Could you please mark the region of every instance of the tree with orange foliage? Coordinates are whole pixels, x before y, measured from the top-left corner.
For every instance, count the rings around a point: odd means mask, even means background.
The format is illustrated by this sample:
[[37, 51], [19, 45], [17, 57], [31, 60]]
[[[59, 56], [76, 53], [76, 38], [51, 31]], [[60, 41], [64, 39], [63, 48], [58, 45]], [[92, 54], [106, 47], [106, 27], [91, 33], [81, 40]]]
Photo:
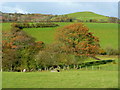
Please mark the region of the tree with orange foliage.
[[67, 53], [70, 54], [75, 54], [73, 55], [80, 57], [78, 56], [83, 56], [92, 57], [96, 59], [99, 59], [94, 56], [97, 54], [98, 54], [100, 46], [99, 43], [99, 39], [97, 37], [93, 36], [93, 35], [85, 25], [81, 23], [74, 23], [76, 24], [72, 24], [62, 27], [64, 28], [59, 28], [56, 33], [56, 38], [63, 46], [64, 47], [60, 47]]
[[2, 37], [2, 54], [3, 70], [10, 71], [16, 71], [26, 69], [30, 71], [32, 69], [34, 69], [35, 71], [36, 67], [36, 62], [34, 58], [35, 54], [44, 47], [44, 43], [41, 41], [42, 42], [38, 41], [40, 42], [35, 42], [35, 39], [27, 34], [27, 33], [22, 30], [18, 28], [13, 27], [11, 31], [9, 32], [3, 32], [2, 35], [3, 39]]

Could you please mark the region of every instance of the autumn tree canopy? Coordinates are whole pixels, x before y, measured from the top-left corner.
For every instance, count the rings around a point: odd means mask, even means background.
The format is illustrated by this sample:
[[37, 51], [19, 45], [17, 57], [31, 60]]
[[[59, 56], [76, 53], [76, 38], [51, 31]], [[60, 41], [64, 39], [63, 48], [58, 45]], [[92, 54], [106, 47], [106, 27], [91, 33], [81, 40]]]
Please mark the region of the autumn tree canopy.
[[81, 23], [77, 23], [73, 24], [66, 26], [62, 28], [59, 28], [56, 33], [56, 39], [64, 46], [62, 47], [61, 48], [68, 53], [73, 54], [76, 56], [89, 56], [94, 57], [98, 52], [100, 47], [99, 43], [99, 39], [97, 37], [93, 36], [93, 35], [85, 25]]
[[29, 70], [34, 69], [36, 69], [36, 63], [34, 59], [34, 56], [40, 49], [41, 51], [44, 46], [44, 43], [42, 41], [36, 42], [35, 43], [35, 39], [32, 37], [28, 35], [22, 30], [18, 28], [13, 27], [11, 31], [9, 32], [3, 32], [2, 35], [2, 62], [3, 70], [9, 71], [9, 70], [13, 71], [22, 70], [25, 68]]

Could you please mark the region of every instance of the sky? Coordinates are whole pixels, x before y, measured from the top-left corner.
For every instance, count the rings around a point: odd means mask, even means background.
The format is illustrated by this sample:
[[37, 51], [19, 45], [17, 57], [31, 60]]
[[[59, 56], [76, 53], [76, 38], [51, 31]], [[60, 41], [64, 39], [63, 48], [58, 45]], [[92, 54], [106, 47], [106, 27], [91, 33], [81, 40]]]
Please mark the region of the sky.
[[13, 12], [22, 13], [35, 13], [48, 14], [59, 15], [71, 13], [86, 11], [90, 11], [95, 13], [107, 16], [118, 17], [118, 2], [4, 2], [4, 4], [3, 2], [1, 6], [0, 4], [0, 11], [8, 13], [15, 13]]

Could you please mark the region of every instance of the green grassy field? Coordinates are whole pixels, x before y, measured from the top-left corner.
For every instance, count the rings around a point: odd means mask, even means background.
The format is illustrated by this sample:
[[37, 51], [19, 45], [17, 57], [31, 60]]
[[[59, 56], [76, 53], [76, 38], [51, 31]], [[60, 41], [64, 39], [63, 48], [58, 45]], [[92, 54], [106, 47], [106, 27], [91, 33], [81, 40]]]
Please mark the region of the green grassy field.
[[[92, 70], [93, 67], [93, 70], [101, 70], [114, 71], [118, 71], [118, 63], [120, 63], [118, 60], [118, 56], [116, 56], [110, 55], [112, 56], [106, 55], [97, 55], [99, 56], [95, 56], [101, 59], [102, 60], [115, 60], [115, 63], [110, 63], [104, 64], [93, 66], [89, 66], [88, 65], [87, 70]], [[92, 58], [88, 58], [88, 60], [83, 61], [86, 62], [97, 61], [99, 61]], [[83, 70], [86, 70], [86, 68], [83, 68]]]
[[86, 71], [76, 70], [70, 70], [68, 71], [61, 71], [60, 73], [56, 72], [38, 72], [24, 72], [26, 73], [20, 72], [3, 72], [3, 80], [2, 84], [3, 88], [35, 88], [117, 88], [118, 86], [118, 72], [116, 71], [92, 71], [84, 70]]
[[[89, 28], [91, 32], [93, 32], [95, 36], [99, 37], [101, 46], [102, 48], [111, 47], [117, 49], [118, 47], [118, 24], [112, 23], [85, 23], [85, 25]], [[42, 41], [46, 43], [47, 44], [52, 43], [54, 41], [55, 29], [60, 28], [58, 27], [50, 27], [48, 28], [25, 28], [24, 31], [25, 31], [30, 35], [36, 38], [36, 41]], [[10, 30], [10, 23], [3, 23], [3, 31], [5, 30], [7, 30], [5, 31]], [[63, 23], [58, 23], [60, 26], [61, 27], [72, 23], [61, 22]]]
[[1, 27], [2, 25], [2, 30], [5, 31], [9, 31], [11, 28], [11, 23], [0, 23]]
[[78, 12], [74, 13], [66, 14], [67, 15], [70, 17], [71, 17], [82, 20], [86, 20], [95, 19], [100, 20], [101, 19], [107, 21], [108, 19], [108, 17], [101, 15], [91, 12], [90, 12], [84, 11], [86, 12]]
[[109, 64], [100, 65], [100, 69], [97, 68], [97, 66], [94, 66], [94, 67], [92, 70], [91, 67], [75, 70], [76, 69], [66, 70], [61, 70], [61, 72], [60, 73], [56, 72], [45, 71], [41, 72], [3, 72], [2, 75], [2, 87], [5, 88], [39, 88], [117, 88], [118, 86], [118, 57], [116, 56], [96, 56], [98, 57], [105, 60], [112, 59], [116, 60], [116, 64], [111, 63]]
[[99, 37], [100, 41], [100, 44], [103, 48], [110, 47], [117, 49], [118, 49], [118, 24], [112, 23], [86, 23], [86, 26], [89, 27], [90, 31], [94, 33], [95, 36]]
[[[117, 49], [118, 47], [118, 25], [113, 23], [85, 23], [85, 25], [89, 28], [91, 32], [93, 32], [95, 36], [99, 37], [100, 41], [100, 43], [101, 47], [105, 48], [107, 47], [111, 47]], [[53, 28], [32, 28], [28, 29], [26, 28], [23, 30], [27, 32], [27, 33], [31, 35], [37, 39], [37, 41], [43, 41], [48, 44], [54, 41], [55, 29], [57, 29], [57, 27]], [[58, 23], [61, 27], [66, 25], [71, 23]]]

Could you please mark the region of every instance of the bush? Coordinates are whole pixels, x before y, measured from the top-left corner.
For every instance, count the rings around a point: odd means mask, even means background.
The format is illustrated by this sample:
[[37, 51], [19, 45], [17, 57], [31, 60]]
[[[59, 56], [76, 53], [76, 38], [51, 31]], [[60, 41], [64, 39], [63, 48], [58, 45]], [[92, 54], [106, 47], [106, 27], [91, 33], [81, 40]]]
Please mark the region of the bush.
[[33, 24], [27, 23], [13, 23], [12, 26], [18, 28], [22, 29], [25, 28], [38, 28], [49, 27], [53, 27], [60, 26], [58, 24], [50, 23], [31, 23]]
[[106, 55], [107, 54], [105, 50], [104, 49], [100, 49], [99, 52], [100, 55]]
[[107, 48], [106, 49], [106, 54], [109, 55], [119, 55], [119, 50], [118, 49], [114, 49], [110, 47], [109, 47]]

